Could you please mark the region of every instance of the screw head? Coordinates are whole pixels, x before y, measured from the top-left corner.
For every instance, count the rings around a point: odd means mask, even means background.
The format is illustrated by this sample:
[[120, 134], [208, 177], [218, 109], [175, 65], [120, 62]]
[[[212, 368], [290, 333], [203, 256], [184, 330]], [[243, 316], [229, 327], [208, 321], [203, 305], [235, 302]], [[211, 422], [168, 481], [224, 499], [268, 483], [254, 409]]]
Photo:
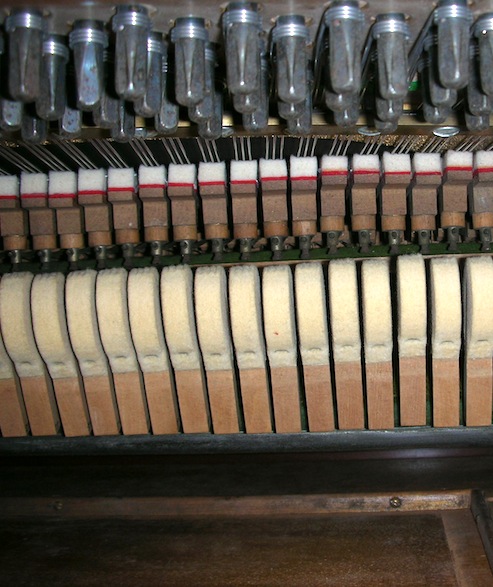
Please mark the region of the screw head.
[[399, 497], [395, 496], [390, 498], [389, 503], [390, 507], [394, 508], [395, 509], [400, 508], [402, 504], [402, 501]]

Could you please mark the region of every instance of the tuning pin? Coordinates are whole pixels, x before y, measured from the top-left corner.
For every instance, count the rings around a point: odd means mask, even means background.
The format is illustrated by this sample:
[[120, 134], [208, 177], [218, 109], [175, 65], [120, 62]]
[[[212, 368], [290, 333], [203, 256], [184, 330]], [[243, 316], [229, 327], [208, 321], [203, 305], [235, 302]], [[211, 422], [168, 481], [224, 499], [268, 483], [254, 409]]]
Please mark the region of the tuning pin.
[[348, 93], [340, 94], [336, 94], [327, 90], [325, 93], [325, 101], [327, 106], [331, 111], [336, 112], [342, 112], [346, 110], [351, 107], [354, 103], [355, 99], [359, 101], [359, 94]]
[[280, 101], [278, 103], [278, 113], [280, 117], [286, 120], [292, 120], [297, 118], [303, 115], [305, 108], [305, 102], [300, 102], [295, 104], [291, 103], [287, 103]]
[[177, 19], [171, 33], [171, 40], [175, 45], [175, 90], [177, 102], [183, 106], [190, 107], [195, 105], [203, 100], [206, 92], [206, 77], [205, 48], [208, 41], [208, 32], [205, 26], [205, 20], [201, 18], [191, 17]]
[[73, 29], [69, 36], [69, 45], [73, 52], [77, 91], [77, 107], [82, 110], [93, 110], [99, 107], [104, 89], [104, 51], [108, 45], [108, 36], [104, 29], [104, 23], [96, 20], [78, 20], [74, 22]]
[[485, 115], [475, 116], [466, 111], [465, 112], [465, 123], [468, 130], [473, 131], [481, 131], [485, 130], [489, 128], [489, 118], [490, 118], [488, 114]]
[[382, 121], [375, 117], [374, 122], [375, 129], [379, 131], [382, 134], [389, 134], [393, 133], [397, 130], [398, 126], [398, 121]]
[[424, 63], [424, 70], [426, 70], [425, 85], [426, 83], [429, 93], [429, 98], [432, 104], [436, 106], [453, 106], [457, 101], [457, 90], [444, 87], [439, 81], [439, 72], [438, 51], [436, 35], [429, 35], [425, 41], [424, 46], [428, 56]]
[[308, 90], [308, 63], [307, 46], [309, 42], [309, 33], [303, 16], [296, 15], [278, 16], [272, 35], [272, 41], [276, 48], [277, 95], [280, 101], [291, 104], [304, 103]]
[[116, 33], [115, 54], [115, 89], [119, 97], [128, 101], [135, 101], [143, 97], [146, 91], [147, 69], [147, 42], [151, 27], [151, 22], [146, 8], [138, 5], [119, 5], [112, 20], [112, 29]]
[[82, 133], [82, 111], [66, 106], [62, 117], [59, 122], [59, 136], [63, 138], [70, 139], [77, 138]]
[[348, 94], [347, 96], [352, 99], [347, 101], [345, 108], [341, 110], [335, 110], [333, 114], [335, 125], [341, 127], [350, 127], [355, 126], [358, 120], [359, 116], [359, 94]]
[[227, 83], [229, 91], [233, 94], [247, 95], [255, 93], [259, 87], [260, 60], [261, 50], [262, 20], [256, 3], [244, 2], [231, 2], [223, 16], [223, 29], [225, 40], [225, 47], [227, 74]]
[[5, 29], [9, 37], [9, 92], [14, 100], [24, 102], [34, 102], [39, 95], [40, 87], [40, 76], [43, 34], [44, 25], [41, 11], [20, 9], [13, 11], [11, 15], [6, 18]]
[[5, 131], [15, 131], [20, 129], [21, 127], [23, 111], [23, 103], [1, 98], [0, 100], [0, 128]]
[[162, 91], [161, 88], [161, 82], [162, 62], [164, 50], [163, 39], [162, 34], [157, 32], [150, 32], [147, 42], [147, 77], [145, 95], [134, 103], [134, 110], [137, 115], [148, 118], [155, 116], [160, 109]]
[[118, 104], [118, 120], [116, 125], [111, 128], [111, 138], [117, 142], [128, 142], [135, 137], [135, 118], [133, 110], [129, 104], [123, 100], [120, 100]]
[[422, 108], [423, 110], [423, 117], [425, 121], [431, 124], [441, 124], [445, 122], [448, 117], [452, 113], [452, 109], [448, 106], [444, 105], [436, 106], [428, 102], [423, 100]]
[[305, 101], [303, 110], [300, 116], [292, 119], [288, 119], [286, 125], [288, 133], [292, 135], [305, 135], [310, 133], [312, 124], [312, 103], [311, 92], [308, 92]]
[[377, 118], [383, 121], [397, 121], [402, 114], [403, 111], [404, 101], [403, 99], [385, 100], [376, 95], [375, 102], [375, 109]]
[[46, 140], [47, 134], [48, 123], [44, 120], [38, 117], [34, 111], [34, 108], [32, 104], [24, 105], [24, 110], [22, 115], [21, 128], [21, 136], [23, 141], [33, 144], [38, 144], [42, 143]]
[[116, 96], [113, 86], [114, 76], [114, 67], [113, 52], [105, 48], [103, 55], [103, 82], [102, 91], [98, 107], [93, 110], [92, 114], [95, 125], [105, 129], [110, 129], [118, 124], [119, 113], [118, 112], [120, 100]]
[[260, 71], [260, 84], [258, 92], [258, 104], [257, 108], [254, 112], [243, 114], [242, 120], [244, 129], [249, 132], [262, 132], [268, 127], [269, 109], [269, 86], [268, 63], [264, 53], [261, 58]]
[[374, 39], [376, 39], [377, 59], [378, 91], [380, 97], [389, 100], [404, 98], [408, 90], [408, 68], [407, 45], [410, 35], [409, 28], [405, 20], [405, 16], [399, 13], [379, 14], [372, 30]]
[[214, 97], [214, 111], [211, 117], [198, 125], [198, 130], [199, 136], [205, 139], [213, 139], [215, 140], [221, 138], [222, 134], [222, 125], [223, 113], [222, 96], [221, 92], [215, 92]]
[[434, 21], [437, 27], [438, 59], [438, 69], [440, 82], [444, 87], [457, 90], [466, 86], [468, 82], [468, 71], [470, 28], [472, 20], [472, 14], [467, 5], [467, 0], [441, 0], [434, 12]]
[[70, 55], [63, 36], [57, 35], [48, 35], [45, 39], [42, 46], [42, 54], [41, 71], [43, 82], [40, 87], [40, 92], [36, 104], [36, 110], [39, 117], [48, 120], [58, 120], [63, 116], [66, 100], [66, 66]]
[[482, 91], [489, 95], [493, 95], [493, 77], [491, 73], [493, 70], [493, 13], [488, 13], [480, 17], [477, 21], [474, 27], [474, 34], [478, 40], [479, 52], [479, 62]]
[[188, 108], [188, 115], [191, 121], [198, 124], [206, 121], [214, 115], [215, 72], [216, 62], [216, 58], [213, 44], [208, 42], [206, 45], [205, 54], [205, 91], [204, 98], [197, 104]]
[[361, 55], [364, 38], [363, 33], [364, 16], [357, 0], [337, 0], [331, 4], [324, 17], [324, 21], [329, 33], [328, 43], [329, 47], [328, 65], [331, 91], [336, 94], [360, 92], [361, 74]]
[[179, 119], [179, 109], [177, 105], [169, 100], [168, 93], [168, 71], [167, 46], [164, 44], [165, 52], [162, 61], [162, 67], [161, 86], [162, 92], [160, 108], [154, 119], [154, 127], [157, 133], [166, 135], [174, 133], [178, 127]]
[[467, 107], [468, 112], [474, 116], [478, 116], [489, 115], [492, 106], [490, 96], [484, 93], [481, 86], [478, 58], [478, 49], [477, 45], [471, 43], [470, 50], [469, 82], [466, 89]]
[[256, 111], [258, 107], [259, 103], [259, 94], [258, 90], [250, 94], [236, 94], [232, 96], [233, 100], [233, 106], [236, 111], [243, 114], [251, 113]]

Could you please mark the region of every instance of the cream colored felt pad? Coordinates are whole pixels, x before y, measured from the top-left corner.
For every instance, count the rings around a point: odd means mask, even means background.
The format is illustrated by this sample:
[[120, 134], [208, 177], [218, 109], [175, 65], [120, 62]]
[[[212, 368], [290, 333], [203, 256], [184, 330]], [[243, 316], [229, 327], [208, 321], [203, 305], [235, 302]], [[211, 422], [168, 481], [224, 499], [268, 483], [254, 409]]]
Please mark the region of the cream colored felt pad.
[[295, 275], [296, 314], [300, 344], [301, 357], [304, 365], [323, 365], [329, 363], [329, 353], [326, 291], [322, 267], [319, 263], [306, 263], [296, 265]]
[[127, 302], [127, 271], [123, 269], [108, 269], [98, 273], [96, 284], [96, 301], [97, 315], [102, 343], [109, 360], [113, 373], [118, 374], [134, 372], [139, 370], [137, 359], [130, 331]]
[[432, 355], [434, 359], [458, 359], [461, 347], [461, 326], [462, 322], [461, 301], [461, 287], [458, 262], [456, 258], [441, 258], [430, 260], [430, 282], [432, 317]]
[[256, 267], [249, 265], [232, 267], [229, 272], [229, 299], [231, 323], [236, 360], [240, 369], [249, 369], [264, 368], [266, 359], [262, 320], [262, 311], [259, 273]]
[[14, 364], [19, 377], [36, 377], [45, 375], [45, 367], [35, 342], [31, 314], [31, 288], [34, 275], [29, 272], [6, 274], [0, 282], [0, 320], [6, 348]]
[[72, 272], [67, 276], [65, 298], [67, 322], [72, 346], [79, 363], [80, 370], [84, 377], [108, 375], [108, 362], [101, 343], [96, 312], [96, 286], [97, 272], [93, 270]]
[[328, 270], [328, 281], [330, 318], [333, 346], [334, 359], [338, 362], [346, 362], [361, 361], [361, 348], [358, 289], [356, 267], [356, 263], [351, 260], [337, 260], [329, 263]]
[[175, 370], [192, 370], [201, 368], [201, 359], [196, 332], [193, 299], [193, 275], [189, 266], [168, 267], [163, 269], [161, 277], [161, 295], [163, 319], [165, 330], [165, 335], [172, 363]]
[[471, 257], [466, 259], [464, 271], [464, 289], [466, 309], [465, 316], [466, 354], [468, 359], [475, 359], [490, 358], [493, 352], [493, 261], [491, 257], [482, 257]]
[[219, 266], [198, 268], [195, 273], [194, 286], [194, 297], [198, 336], [204, 364], [207, 370], [215, 371], [220, 370], [229, 370], [233, 368], [232, 349], [228, 316], [227, 282], [224, 268]]
[[271, 367], [295, 367], [297, 363], [297, 347], [292, 274], [289, 266], [271, 266], [264, 269], [262, 275], [262, 295], [264, 315], [264, 328], [267, 345], [267, 353]]
[[155, 268], [144, 268], [131, 270], [128, 277], [128, 304], [131, 333], [140, 366], [143, 372], [147, 373], [167, 371], [169, 367], [168, 362], [168, 354], [165, 343], [159, 292], [159, 274]]
[[364, 341], [365, 363], [387, 362], [392, 360], [392, 314], [390, 292], [389, 266], [387, 261], [371, 260], [362, 262], [361, 274]]
[[427, 336], [427, 308], [426, 273], [424, 260], [421, 255], [406, 255], [397, 258], [397, 289], [398, 311], [398, 334], [399, 356], [401, 358], [424, 356], [426, 352]]

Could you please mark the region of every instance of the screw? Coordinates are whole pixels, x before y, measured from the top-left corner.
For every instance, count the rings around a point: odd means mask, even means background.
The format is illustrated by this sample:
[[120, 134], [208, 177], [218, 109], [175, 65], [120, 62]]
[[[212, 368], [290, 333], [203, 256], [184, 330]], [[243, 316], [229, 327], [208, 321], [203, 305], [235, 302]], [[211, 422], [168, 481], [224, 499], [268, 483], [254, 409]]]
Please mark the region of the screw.
[[395, 509], [400, 508], [402, 504], [402, 500], [398, 497], [395, 496], [390, 498], [389, 503], [390, 507], [391, 507]]
[[57, 501], [53, 503], [53, 509], [57, 511], [58, 511], [62, 510], [63, 506], [63, 503], [61, 501]]

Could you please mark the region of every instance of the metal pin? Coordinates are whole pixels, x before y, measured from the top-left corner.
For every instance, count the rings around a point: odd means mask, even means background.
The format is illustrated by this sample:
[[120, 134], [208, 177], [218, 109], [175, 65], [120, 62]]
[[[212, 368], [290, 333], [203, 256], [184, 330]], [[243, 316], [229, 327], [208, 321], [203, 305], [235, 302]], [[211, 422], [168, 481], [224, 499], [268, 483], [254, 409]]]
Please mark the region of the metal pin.
[[448, 106], [452, 107], [457, 101], [457, 90], [444, 87], [439, 81], [439, 66], [437, 40], [436, 35], [429, 35], [425, 41], [424, 46], [427, 53], [428, 57], [424, 59], [423, 66], [423, 70], [426, 70], [426, 74], [425, 83], [428, 89], [430, 103], [436, 106]]
[[131, 105], [121, 99], [118, 104], [118, 120], [117, 124], [111, 128], [111, 137], [117, 142], [127, 142], [135, 137], [135, 117]]
[[223, 116], [222, 93], [220, 92], [215, 92], [214, 97], [214, 114], [208, 119], [198, 125], [198, 132], [200, 137], [207, 139], [219, 139], [222, 135], [222, 120]]
[[470, 50], [469, 73], [469, 82], [466, 89], [467, 104], [467, 108], [470, 114], [474, 116], [481, 116], [489, 114], [491, 111], [491, 101], [489, 96], [482, 91], [479, 68], [478, 49], [477, 45], [471, 43]]
[[465, 115], [465, 123], [468, 130], [473, 131], [480, 131], [488, 129], [490, 125], [489, 122], [489, 114], [484, 114], [479, 116], [475, 116], [465, 110], [464, 117]]
[[198, 124], [206, 121], [214, 115], [215, 74], [216, 58], [214, 48], [212, 43], [207, 43], [205, 51], [205, 91], [204, 98], [197, 104], [188, 108], [188, 114], [191, 121]]
[[82, 111], [66, 106], [62, 117], [59, 123], [59, 137], [70, 139], [78, 137], [82, 132]]
[[36, 110], [39, 117], [48, 120], [56, 120], [61, 118], [65, 109], [66, 97], [66, 66], [70, 55], [63, 36], [57, 35], [48, 35], [45, 39], [42, 46], [42, 54], [41, 71], [43, 82], [41, 85], [39, 95], [36, 101]]
[[21, 125], [21, 136], [24, 141], [34, 144], [39, 144], [45, 142], [47, 135], [47, 122], [36, 115], [32, 104], [24, 106]]
[[205, 20], [201, 18], [191, 17], [177, 19], [174, 27], [171, 31], [171, 40], [175, 45], [175, 87], [176, 99], [179, 104], [188, 107], [194, 106], [203, 100], [206, 92], [206, 75], [205, 48], [208, 41], [208, 32], [205, 26]]
[[404, 100], [400, 99], [386, 100], [376, 96], [375, 101], [375, 109], [377, 118], [383, 121], [389, 121], [396, 122], [402, 114], [404, 105]]
[[23, 105], [22, 103], [2, 98], [0, 100], [0, 128], [5, 131], [15, 131], [20, 129], [22, 121]]
[[262, 132], [268, 127], [269, 107], [269, 97], [268, 92], [269, 88], [268, 69], [268, 63], [264, 53], [261, 59], [260, 84], [258, 93], [259, 97], [259, 103], [257, 108], [253, 113], [243, 114], [243, 126], [247, 132]]
[[138, 5], [119, 5], [112, 20], [112, 29], [116, 33], [115, 54], [115, 90], [122, 100], [133, 101], [143, 97], [146, 91], [147, 69], [147, 41], [151, 27], [151, 22], [146, 8]]
[[161, 92], [162, 91], [160, 108], [154, 119], [154, 127], [157, 133], [162, 134], [171, 134], [175, 132], [178, 126], [179, 120], [179, 109], [177, 105], [169, 100], [168, 95], [168, 74], [167, 47], [165, 43], [164, 46], [165, 52], [163, 56], [162, 63]]
[[444, 87], [452, 89], [460, 89], [466, 86], [468, 82], [469, 66], [468, 68], [469, 49], [470, 27], [472, 20], [472, 14], [467, 5], [467, 0], [440, 0], [439, 4], [434, 13], [434, 21], [437, 27], [438, 57], [438, 69], [440, 82]]
[[478, 19], [474, 27], [474, 34], [478, 40], [479, 52], [479, 57], [480, 75], [482, 90], [489, 95], [493, 95], [493, 77], [491, 73], [493, 70], [493, 13], [487, 13]]
[[13, 11], [11, 15], [6, 18], [5, 29], [9, 37], [9, 59], [10, 63], [8, 77], [10, 95], [14, 100], [24, 102], [34, 102], [40, 94], [40, 81], [42, 46], [44, 24], [41, 12], [37, 10], [28, 10], [22, 9]]
[[103, 85], [98, 107], [93, 110], [93, 119], [95, 124], [101, 128], [110, 129], [118, 124], [118, 113], [119, 101], [113, 88], [114, 76], [114, 63], [111, 51], [106, 49], [103, 53]]
[[164, 52], [163, 39], [162, 34], [157, 32], [150, 32], [147, 42], [147, 69], [146, 88], [144, 96], [134, 103], [134, 110], [137, 115], [148, 118], [156, 115], [160, 108], [162, 92], [161, 86], [162, 80], [162, 61]]

